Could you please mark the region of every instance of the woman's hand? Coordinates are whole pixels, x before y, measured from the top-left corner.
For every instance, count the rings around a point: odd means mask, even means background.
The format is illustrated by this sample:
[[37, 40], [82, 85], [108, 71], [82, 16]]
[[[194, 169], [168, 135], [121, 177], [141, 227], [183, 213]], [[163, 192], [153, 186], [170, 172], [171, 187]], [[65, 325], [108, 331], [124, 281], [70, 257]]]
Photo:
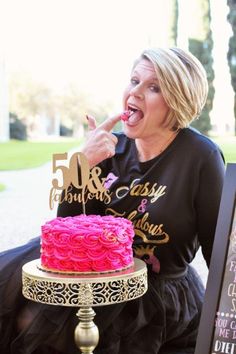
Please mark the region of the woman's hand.
[[110, 118], [106, 119], [101, 125], [97, 127], [95, 118], [91, 116], [87, 116], [88, 122], [88, 127], [90, 131], [86, 142], [81, 152], [85, 155], [88, 160], [90, 167], [91, 168], [106, 159], [111, 157], [115, 155], [115, 148], [118, 141], [116, 137], [110, 132], [115, 125], [121, 118], [120, 114]]

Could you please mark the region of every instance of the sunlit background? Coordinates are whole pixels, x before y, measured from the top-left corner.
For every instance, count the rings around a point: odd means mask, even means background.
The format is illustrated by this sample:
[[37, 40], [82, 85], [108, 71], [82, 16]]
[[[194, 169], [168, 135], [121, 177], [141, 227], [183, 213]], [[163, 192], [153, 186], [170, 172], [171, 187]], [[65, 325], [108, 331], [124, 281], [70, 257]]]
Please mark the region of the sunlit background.
[[[0, 21], [0, 48], [2, 85], [0, 95], [0, 104], [6, 108], [26, 125], [29, 139], [39, 139], [47, 135], [55, 136], [59, 134], [60, 125], [73, 131], [74, 136], [83, 135], [85, 122], [84, 115], [91, 112], [101, 119], [120, 110], [123, 89], [129, 80], [129, 74], [133, 61], [144, 48], [150, 46], [167, 46], [175, 44], [188, 50], [188, 38], [195, 36], [203, 40], [202, 30], [197, 22], [197, 6], [205, 1], [178, 0], [178, 23], [176, 44], [172, 41], [170, 30], [170, 22], [173, 15], [173, 0], [98, 0], [9, 0], [1, 2]], [[213, 68], [215, 72], [213, 108], [210, 113], [212, 134], [234, 134], [234, 118], [233, 103], [234, 97], [227, 60], [227, 53], [232, 30], [227, 18], [228, 11], [227, 0], [211, 0], [210, 5], [211, 26], [213, 42]], [[0, 119], [0, 140], [7, 140], [7, 117], [3, 120], [3, 107]]]

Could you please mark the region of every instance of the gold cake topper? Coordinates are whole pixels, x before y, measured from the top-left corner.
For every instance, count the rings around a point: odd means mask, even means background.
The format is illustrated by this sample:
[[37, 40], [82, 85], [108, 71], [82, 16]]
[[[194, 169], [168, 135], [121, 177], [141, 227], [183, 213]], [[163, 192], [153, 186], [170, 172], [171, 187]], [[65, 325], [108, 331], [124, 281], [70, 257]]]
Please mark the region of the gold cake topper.
[[70, 203], [75, 202], [82, 203], [83, 212], [85, 215], [85, 205], [88, 200], [95, 199], [102, 201], [107, 205], [111, 199], [109, 192], [104, 185], [105, 181], [105, 178], [101, 178], [101, 173], [102, 171], [100, 167], [96, 166], [90, 169], [88, 161], [85, 155], [80, 152], [75, 152], [68, 161], [68, 153], [63, 153], [53, 154], [52, 165], [52, 173], [56, 175], [52, 180], [52, 186], [49, 195], [49, 206], [52, 210], [55, 202], [60, 204], [64, 202]]

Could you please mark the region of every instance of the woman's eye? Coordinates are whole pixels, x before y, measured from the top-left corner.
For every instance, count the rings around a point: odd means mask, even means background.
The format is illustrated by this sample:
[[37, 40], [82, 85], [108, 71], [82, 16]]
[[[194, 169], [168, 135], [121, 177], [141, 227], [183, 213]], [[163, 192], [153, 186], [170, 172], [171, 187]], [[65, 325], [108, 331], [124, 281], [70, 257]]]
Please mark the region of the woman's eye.
[[159, 86], [155, 85], [151, 85], [150, 88], [151, 91], [156, 92], [160, 92], [160, 90]]
[[134, 78], [131, 78], [131, 81], [130, 81], [132, 85], [136, 85], [140, 82], [136, 79]]

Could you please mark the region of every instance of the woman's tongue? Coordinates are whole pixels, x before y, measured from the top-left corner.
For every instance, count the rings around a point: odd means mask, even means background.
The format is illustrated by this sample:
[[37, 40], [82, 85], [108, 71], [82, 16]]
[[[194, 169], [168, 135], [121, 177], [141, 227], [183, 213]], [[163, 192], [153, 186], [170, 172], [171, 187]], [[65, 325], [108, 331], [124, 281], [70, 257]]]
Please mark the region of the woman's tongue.
[[130, 115], [129, 120], [128, 118], [128, 123], [131, 124], [135, 124], [139, 122], [143, 117], [143, 114], [141, 110], [138, 110], [136, 111]]

